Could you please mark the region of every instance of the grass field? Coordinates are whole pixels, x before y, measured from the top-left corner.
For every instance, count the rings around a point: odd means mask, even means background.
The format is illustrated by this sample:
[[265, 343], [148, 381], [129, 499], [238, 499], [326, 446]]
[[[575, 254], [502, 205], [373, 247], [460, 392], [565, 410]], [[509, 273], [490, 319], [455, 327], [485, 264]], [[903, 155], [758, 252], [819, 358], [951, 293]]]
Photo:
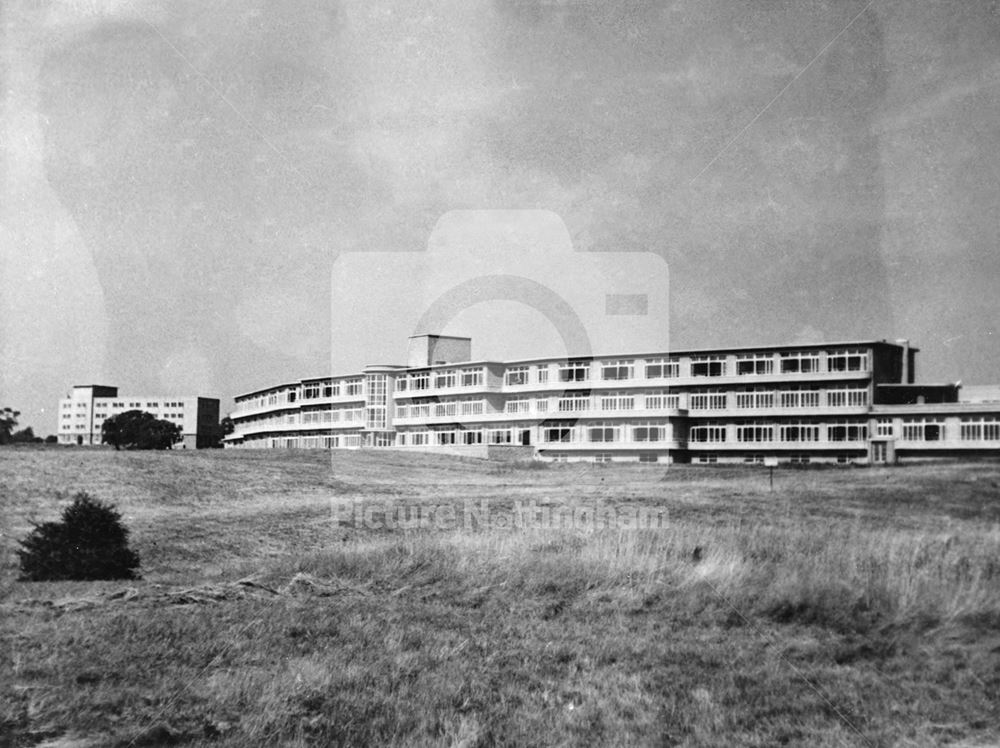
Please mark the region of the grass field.
[[[929, 465], [871, 469], [777, 470], [772, 492], [764, 469], [593, 465], [514, 466], [454, 458], [366, 452], [253, 451], [138, 453], [48, 448], [0, 448], [0, 745], [381, 745], [983, 746], [1000, 744], [1000, 463]], [[36, 521], [54, 520], [75, 491], [118, 505], [142, 559], [143, 579], [131, 582], [18, 583], [16, 543]], [[561, 509], [656, 507], [667, 521], [658, 529], [520, 527], [463, 521], [468, 501], [506, 518], [520, 502]], [[387, 528], [339, 521], [358, 501], [374, 507], [454, 506], [458, 520], [447, 527]]]

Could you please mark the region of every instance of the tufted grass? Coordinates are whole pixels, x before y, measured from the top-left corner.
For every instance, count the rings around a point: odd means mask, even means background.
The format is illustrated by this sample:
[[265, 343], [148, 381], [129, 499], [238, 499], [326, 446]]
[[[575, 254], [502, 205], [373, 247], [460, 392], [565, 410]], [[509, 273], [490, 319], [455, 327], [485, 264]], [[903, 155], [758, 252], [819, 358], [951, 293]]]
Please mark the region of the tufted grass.
[[[479, 745], [990, 745], [1000, 738], [1000, 465], [988, 463], [917, 465], [893, 469], [778, 470], [773, 493], [763, 470], [749, 468], [553, 465], [530, 471], [454, 458], [363, 452], [201, 452], [145, 454], [42, 448], [0, 451], [0, 553], [0, 673], [0, 745], [31, 745], [54, 737], [106, 745]], [[142, 580], [129, 583], [20, 583], [13, 549], [34, 520], [50, 519], [76, 489], [118, 505], [142, 559]], [[571, 509], [594, 505], [664, 510], [664, 526], [645, 530], [472, 526], [396, 530], [338, 521], [339, 509], [359, 501], [389, 506], [453, 505], [458, 517], [470, 500], [505, 513], [526, 502]]]

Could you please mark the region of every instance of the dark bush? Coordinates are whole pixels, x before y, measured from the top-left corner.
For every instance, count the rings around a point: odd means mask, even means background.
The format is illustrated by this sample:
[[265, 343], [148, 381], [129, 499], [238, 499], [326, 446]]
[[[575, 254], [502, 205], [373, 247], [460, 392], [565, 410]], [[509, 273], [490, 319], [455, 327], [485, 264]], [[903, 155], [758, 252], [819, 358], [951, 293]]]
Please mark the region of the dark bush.
[[112, 444], [117, 451], [122, 448], [147, 450], [152, 449], [172, 449], [173, 445], [182, 439], [181, 427], [169, 421], [157, 419], [152, 414], [138, 410], [130, 410], [110, 417], [102, 423], [102, 443]]
[[140, 562], [138, 555], [128, 547], [128, 530], [122, 525], [120, 514], [111, 506], [97, 501], [84, 492], [76, 493], [72, 504], [63, 510], [61, 522], [49, 522], [37, 525], [20, 544], [22, 548], [17, 551], [20, 558], [21, 581], [128, 579], [135, 578]]

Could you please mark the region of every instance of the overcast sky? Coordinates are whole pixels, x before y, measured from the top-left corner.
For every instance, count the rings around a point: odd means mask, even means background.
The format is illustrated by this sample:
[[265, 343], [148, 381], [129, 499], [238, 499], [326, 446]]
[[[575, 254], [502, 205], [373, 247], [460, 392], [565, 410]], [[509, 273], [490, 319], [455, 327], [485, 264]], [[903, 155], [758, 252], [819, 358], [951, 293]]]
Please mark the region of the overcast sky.
[[[670, 269], [672, 347], [906, 336], [922, 349], [917, 374], [924, 381], [1000, 382], [1000, 210], [1000, 13], [995, 2], [910, 0], [763, 1], [476, 0], [383, 2], [150, 2], [9, 0], [3, 3], [0, 223], [0, 406], [11, 405], [39, 434], [54, 433], [56, 401], [75, 383], [107, 382], [135, 394], [198, 394], [221, 397], [225, 413], [237, 393], [332, 370], [357, 360], [405, 361], [405, 341], [379, 336], [378, 288], [370, 308], [341, 309], [358, 323], [359, 335], [331, 352], [331, 272], [340, 252], [424, 250], [437, 219], [452, 209], [544, 208], [563, 218], [576, 252], [658, 252]], [[508, 305], [487, 315], [470, 313], [449, 327], [473, 335], [476, 357], [544, 354], [554, 337], [549, 321]]]

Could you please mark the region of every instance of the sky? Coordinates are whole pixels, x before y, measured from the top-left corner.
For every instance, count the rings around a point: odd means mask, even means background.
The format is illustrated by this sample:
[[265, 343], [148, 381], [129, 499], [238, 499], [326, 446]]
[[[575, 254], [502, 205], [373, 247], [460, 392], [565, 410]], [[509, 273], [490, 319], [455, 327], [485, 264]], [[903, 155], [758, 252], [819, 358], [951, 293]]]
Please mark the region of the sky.
[[[196, 394], [219, 397], [226, 413], [237, 393], [371, 363], [405, 362], [407, 342], [397, 334], [421, 318], [399, 321], [392, 301], [417, 281], [387, 253], [428, 253], [436, 225], [452, 211], [543, 211], [562, 220], [574, 253], [604, 253], [592, 267], [628, 267], [636, 253], [650, 253], [669, 269], [669, 310], [657, 314], [674, 348], [799, 341], [908, 338], [921, 349], [917, 375], [923, 381], [1000, 382], [1000, 147], [1000, 8], [984, 0], [758, 0], [518, 0], [298, 1], [7, 0], [0, 9], [0, 406], [15, 407], [38, 434], [55, 433], [57, 402], [74, 383], [107, 383], [133, 394]], [[494, 298], [457, 313], [442, 332], [470, 334], [477, 359], [560, 354], [561, 339], [549, 317], [521, 301]], [[331, 296], [350, 263], [362, 303]], [[551, 261], [552, 283], [565, 282], [580, 263]]]

